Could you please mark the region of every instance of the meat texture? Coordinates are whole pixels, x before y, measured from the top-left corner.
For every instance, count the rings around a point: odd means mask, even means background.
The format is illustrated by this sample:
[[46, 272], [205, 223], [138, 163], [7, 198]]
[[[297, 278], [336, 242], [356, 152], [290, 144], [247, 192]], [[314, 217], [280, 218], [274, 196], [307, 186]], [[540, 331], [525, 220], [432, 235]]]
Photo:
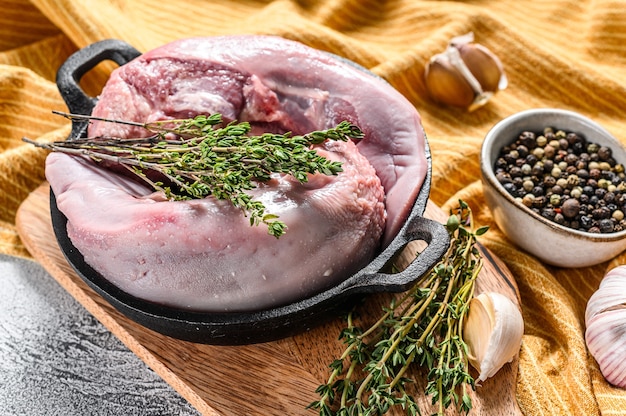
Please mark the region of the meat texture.
[[[301, 133], [333, 127], [345, 119], [359, 126], [366, 136], [357, 143], [329, 142], [317, 148], [325, 156], [343, 163], [344, 172], [335, 177], [313, 175], [304, 186], [288, 176], [277, 175], [252, 193], [288, 225], [287, 233], [278, 239], [268, 235], [264, 226], [252, 227], [242, 213], [227, 202], [212, 199], [172, 202], [118, 174], [97, 168], [89, 161], [60, 154], [49, 155], [45, 173], [57, 198], [58, 208], [68, 217], [68, 235], [90, 265], [123, 290], [144, 299], [186, 309], [208, 311], [240, 311], [264, 309], [301, 299], [339, 282], [365, 265], [395, 236], [406, 217], [426, 176], [425, 141], [418, 114], [410, 103], [384, 81], [339, 58], [278, 37], [253, 36], [182, 39], [149, 52], [113, 72], [93, 112], [94, 116], [143, 122], [218, 112], [227, 120], [249, 121], [254, 130]], [[143, 136], [148, 132], [132, 127], [94, 121], [89, 129], [89, 136]]]
[[384, 227], [384, 192], [370, 163], [357, 152], [353, 142], [330, 142], [317, 152], [343, 163], [344, 172], [335, 177], [314, 174], [304, 185], [288, 175], [277, 176], [251, 193], [289, 226], [287, 233], [278, 239], [268, 234], [265, 226], [253, 227], [240, 211], [228, 202], [211, 198], [187, 201], [164, 201], [161, 194], [155, 193], [127, 178], [99, 168], [89, 161], [58, 153], [48, 155], [46, 171], [52, 183], [60, 210], [68, 215], [68, 236], [90, 265], [122, 290], [141, 298], [168, 305], [195, 310], [214, 311], [255, 310], [278, 305], [308, 296], [354, 272], [365, 265], [377, 252]]

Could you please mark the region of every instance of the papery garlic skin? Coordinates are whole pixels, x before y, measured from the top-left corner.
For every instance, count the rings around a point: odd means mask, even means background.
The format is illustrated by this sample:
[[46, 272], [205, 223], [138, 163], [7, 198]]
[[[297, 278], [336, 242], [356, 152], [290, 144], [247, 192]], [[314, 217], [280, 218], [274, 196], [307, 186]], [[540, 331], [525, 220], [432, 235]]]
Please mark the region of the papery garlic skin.
[[605, 379], [611, 384], [626, 389], [626, 266], [619, 266], [610, 270], [603, 279], [598, 289], [590, 298], [587, 304], [585, 316], [585, 322], [586, 326], [585, 339], [589, 351], [596, 361]]
[[464, 323], [463, 334], [464, 340], [468, 348], [468, 358], [471, 365], [479, 371], [478, 382], [482, 382], [496, 374], [504, 365], [512, 361], [520, 349], [524, 330], [523, 318], [516, 304], [502, 294], [495, 292], [486, 292], [477, 296], [470, 301], [468, 314]]
[[472, 111], [486, 104], [493, 95], [498, 91], [506, 88], [508, 81], [501, 62], [497, 56], [484, 46], [474, 43], [473, 32], [453, 38], [445, 51], [432, 57], [426, 67], [424, 76], [427, 89], [432, 98], [444, 104], [465, 108]]

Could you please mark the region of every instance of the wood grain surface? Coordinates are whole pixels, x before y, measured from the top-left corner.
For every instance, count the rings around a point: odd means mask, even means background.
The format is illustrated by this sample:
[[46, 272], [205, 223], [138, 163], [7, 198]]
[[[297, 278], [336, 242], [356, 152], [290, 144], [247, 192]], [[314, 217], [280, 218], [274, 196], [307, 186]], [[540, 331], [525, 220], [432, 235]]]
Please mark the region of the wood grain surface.
[[[341, 317], [302, 334], [277, 341], [253, 345], [226, 347], [191, 343], [171, 338], [142, 327], [119, 313], [82, 281], [67, 263], [56, 242], [51, 223], [49, 207], [49, 186], [44, 184], [30, 195], [19, 208], [16, 220], [19, 233], [28, 250], [57, 281], [66, 290], [97, 318], [131, 350], [203, 414], [225, 416], [262, 415], [315, 415], [314, 411], [304, 409], [308, 404], [318, 398], [314, 389], [328, 378], [328, 365], [344, 348], [338, 336], [345, 323]], [[506, 365], [492, 378], [487, 380], [472, 393], [473, 409], [469, 415], [521, 415], [515, 395], [518, 361], [517, 355], [512, 362]], [[486, 263], [477, 283], [477, 292], [489, 290], [501, 292], [519, 304], [517, 286], [505, 265], [484, 249]], [[361, 307], [360, 315], [374, 320], [392, 295], [383, 294], [369, 297]], [[447, 215], [430, 202], [425, 216], [445, 222]], [[430, 398], [417, 394], [424, 415], [431, 413]], [[420, 389], [425, 385], [424, 375], [417, 372], [411, 375]], [[448, 413], [452, 416], [456, 412], [451, 408]], [[399, 411], [390, 414], [403, 414]]]

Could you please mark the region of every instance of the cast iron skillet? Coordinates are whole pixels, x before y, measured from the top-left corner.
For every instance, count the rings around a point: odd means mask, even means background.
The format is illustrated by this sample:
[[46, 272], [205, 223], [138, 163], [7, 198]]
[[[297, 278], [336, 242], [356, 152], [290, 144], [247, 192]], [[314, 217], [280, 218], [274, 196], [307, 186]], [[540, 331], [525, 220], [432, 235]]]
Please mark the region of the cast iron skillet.
[[[425, 273], [442, 258], [449, 245], [449, 235], [441, 224], [423, 217], [430, 190], [431, 170], [431, 154], [426, 143], [428, 169], [426, 178], [408, 218], [396, 237], [371, 263], [338, 285], [314, 296], [291, 304], [257, 312], [211, 313], [199, 313], [168, 307], [134, 297], [120, 290], [88, 265], [79, 251], [74, 247], [67, 234], [67, 218], [58, 209], [54, 193], [50, 194], [50, 205], [53, 228], [62, 251], [70, 264], [84, 281], [120, 312], [141, 325], [168, 336], [188, 341], [219, 345], [237, 345], [270, 341], [302, 332], [344, 312], [367, 294], [382, 292], [398, 292], [407, 290], [416, 279]], [[78, 84], [82, 76], [102, 61], [111, 60], [122, 66], [141, 54], [125, 42], [115, 40], [105, 40], [88, 46], [72, 55], [60, 68], [57, 75], [57, 85], [71, 113], [85, 115], [90, 115], [98, 98], [88, 96]], [[389, 273], [391, 261], [410, 241], [422, 240], [428, 243], [427, 248], [404, 270], [398, 273]], [[86, 136], [87, 124], [74, 120], [70, 140]]]

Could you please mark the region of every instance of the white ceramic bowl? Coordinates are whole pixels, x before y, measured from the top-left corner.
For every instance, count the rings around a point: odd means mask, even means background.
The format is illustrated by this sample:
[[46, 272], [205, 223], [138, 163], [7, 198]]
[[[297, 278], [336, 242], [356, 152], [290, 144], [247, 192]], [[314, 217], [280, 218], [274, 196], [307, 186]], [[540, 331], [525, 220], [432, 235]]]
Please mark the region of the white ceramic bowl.
[[514, 142], [520, 133], [525, 130], [539, 132], [548, 126], [581, 134], [590, 142], [611, 147], [613, 156], [619, 163], [626, 164], [626, 151], [619, 141], [601, 126], [588, 118], [574, 112], [558, 109], [542, 109], [523, 110], [498, 122], [487, 134], [482, 145], [480, 157], [483, 187], [486, 200], [498, 226], [514, 244], [539, 258], [545, 263], [561, 267], [585, 267], [606, 261], [626, 250], [626, 230], [620, 232], [599, 234], [579, 231], [557, 224], [537, 214], [519, 202], [505, 190], [496, 178], [493, 168], [502, 147]]

